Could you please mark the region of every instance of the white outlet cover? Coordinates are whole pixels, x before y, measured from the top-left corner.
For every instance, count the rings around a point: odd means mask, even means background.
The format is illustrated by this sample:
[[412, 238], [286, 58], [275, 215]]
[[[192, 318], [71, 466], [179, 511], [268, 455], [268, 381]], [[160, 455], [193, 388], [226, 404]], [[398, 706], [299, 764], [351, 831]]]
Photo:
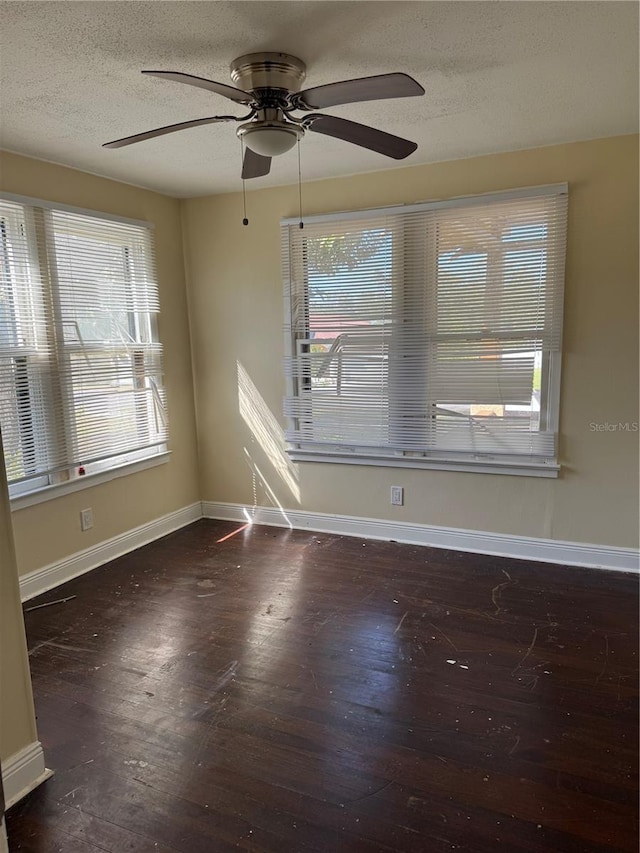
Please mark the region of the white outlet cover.
[[403, 487], [397, 486], [391, 486], [391, 504], [393, 505], [402, 506], [404, 497], [403, 492], [404, 492]]

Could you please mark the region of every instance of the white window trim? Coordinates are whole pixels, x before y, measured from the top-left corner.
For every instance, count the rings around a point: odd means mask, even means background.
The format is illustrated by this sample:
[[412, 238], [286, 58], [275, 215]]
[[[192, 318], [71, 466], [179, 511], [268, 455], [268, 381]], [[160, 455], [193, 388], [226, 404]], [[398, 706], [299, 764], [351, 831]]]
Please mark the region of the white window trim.
[[[468, 196], [451, 197], [443, 200], [433, 200], [408, 204], [401, 204], [376, 208], [366, 208], [327, 214], [320, 214], [305, 216], [304, 221], [310, 223], [332, 222], [366, 218], [369, 214], [382, 216], [387, 213], [396, 214], [400, 211], [407, 212], [416, 212], [454, 208], [469, 207], [486, 204], [487, 200], [496, 202], [556, 194], [568, 194], [568, 182], [520, 188], [514, 190], [485, 193]], [[299, 225], [300, 217], [281, 218], [281, 225]]]
[[[562, 467], [557, 458], [557, 446], [555, 460], [519, 460], [509, 461], [485, 458], [457, 460], [443, 457], [407, 455], [401, 453], [397, 456], [370, 454], [363, 449], [340, 446], [335, 453], [327, 450], [317, 451], [290, 443], [286, 452], [291, 461], [298, 462], [361, 465], [377, 467], [452, 471], [547, 478], [558, 478]], [[360, 219], [369, 214], [398, 213], [399, 209], [414, 211], [440, 210], [453, 207], [470, 207], [492, 201], [510, 200], [547, 195], [551, 193], [568, 194], [569, 188], [566, 182], [487, 193], [414, 203], [306, 216], [304, 221], [318, 223]], [[553, 401], [551, 427], [555, 433], [559, 434], [560, 380], [562, 351], [555, 353], [551, 361], [549, 375], [548, 400]], [[285, 329], [293, 329], [292, 305], [285, 288], [284, 299]], [[294, 334], [285, 334], [285, 360], [295, 356], [297, 340]], [[296, 386], [293, 377], [285, 375], [285, 394], [289, 397], [294, 396]], [[282, 273], [285, 283], [290, 280], [290, 260], [287, 255]], [[299, 224], [299, 217], [281, 218], [281, 226]]]
[[361, 454], [350, 456], [346, 454], [315, 453], [309, 450], [289, 449], [288, 455], [291, 460], [297, 462], [317, 462], [411, 469], [437, 470], [523, 476], [550, 478], [557, 478], [560, 471], [560, 464], [545, 463], [508, 462], [480, 460], [474, 461], [470, 459], [459, 461], [448, 459], [433, 459], [413, 457], [395, 457]]
[[16, 511], [108, 482], [112, 480], [155, 467], [167, 463], [172, 453], [166, 449], [149, 457], [132, 462], [128, 462], [105, 471], [85, 475], [62, 483], [49, 485], [37, 488], [23, 494], [10, 497], [11, 512]]
[[146, 228], [150, 230], [154, 230], [155, 226], [153, 222], [131, 218], [109, 213], [94, 209], [74, 206], [53, 201], [2, 191], [1, 194], [2, 198], [20, 204], [51, 210], [73, 213], [85, 216], [92, 216], [99, 219]]

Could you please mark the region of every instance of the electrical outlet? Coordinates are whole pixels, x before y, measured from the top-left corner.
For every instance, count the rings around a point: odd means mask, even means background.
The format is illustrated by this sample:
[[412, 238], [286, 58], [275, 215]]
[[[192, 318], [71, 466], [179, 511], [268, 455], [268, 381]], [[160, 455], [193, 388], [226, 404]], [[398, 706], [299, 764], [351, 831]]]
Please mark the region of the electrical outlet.
[[87, 531], [93, 527], [93, 513], [91, 508], [80, 510], [80, 522], [82, 531]]
[[390, 501], [392, 505], [403, 506], [404, 500], [404, 491], [403, 487], [397, 486], [392, 486], [390, 492]]

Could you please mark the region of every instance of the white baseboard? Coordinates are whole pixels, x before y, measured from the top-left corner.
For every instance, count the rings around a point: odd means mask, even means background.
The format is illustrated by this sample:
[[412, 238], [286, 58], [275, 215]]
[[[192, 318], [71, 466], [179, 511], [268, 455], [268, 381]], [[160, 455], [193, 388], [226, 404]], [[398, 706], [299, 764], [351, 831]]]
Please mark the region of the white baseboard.
[[535, 561], [640, 573], [639, 553], [636, 549], [544, 539], [403, 522], [310, 512], [302, 510], [282, 510], [272, 507], [254, 507], [239, 504], [205, 501], [195, 503], [61, 560], [22, 576], [20, 580], [21, 599], [26, 601], [63, 583], [204, 517], [245, 523], [249, 516], [256, 523], [329, 533], [413, 544]]
[[197, 502], [153, 521], [138, 527], [20, 577], [20, 588], [22, 601], [26, 601], [63, 583], [74, 578], [191, 523], [202, 517], [201, 503]]
[[36, 741], [23, 748], [2, 763], [2, 779], [7, 810], [39, 785], [54, 774], [45, 767], [43, 750], [40, 742]]
[[640, 573], [640, 555], [636, 549], [536, 538], [394, 521], [317, 513], [300, 510], [283, 510], [273, 507], [261, 507], [253, 508], [248, 505], [202, 501], [203, 517], [216, 519], [245, 522], [250, 516], [255, 523], [367, 538], [421, 545], [440, 548], [558, 564]]

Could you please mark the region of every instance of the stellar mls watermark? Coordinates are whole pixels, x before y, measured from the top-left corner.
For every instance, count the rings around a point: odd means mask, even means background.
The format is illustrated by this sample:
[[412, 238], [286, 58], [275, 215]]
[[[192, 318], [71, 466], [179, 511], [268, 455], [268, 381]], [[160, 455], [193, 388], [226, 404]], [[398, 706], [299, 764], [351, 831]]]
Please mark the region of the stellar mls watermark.
[[589, 422], [589, 430], [593, 432], [624, 432], [637, 433], [639, 430], [639, 422], [610, 422]]

